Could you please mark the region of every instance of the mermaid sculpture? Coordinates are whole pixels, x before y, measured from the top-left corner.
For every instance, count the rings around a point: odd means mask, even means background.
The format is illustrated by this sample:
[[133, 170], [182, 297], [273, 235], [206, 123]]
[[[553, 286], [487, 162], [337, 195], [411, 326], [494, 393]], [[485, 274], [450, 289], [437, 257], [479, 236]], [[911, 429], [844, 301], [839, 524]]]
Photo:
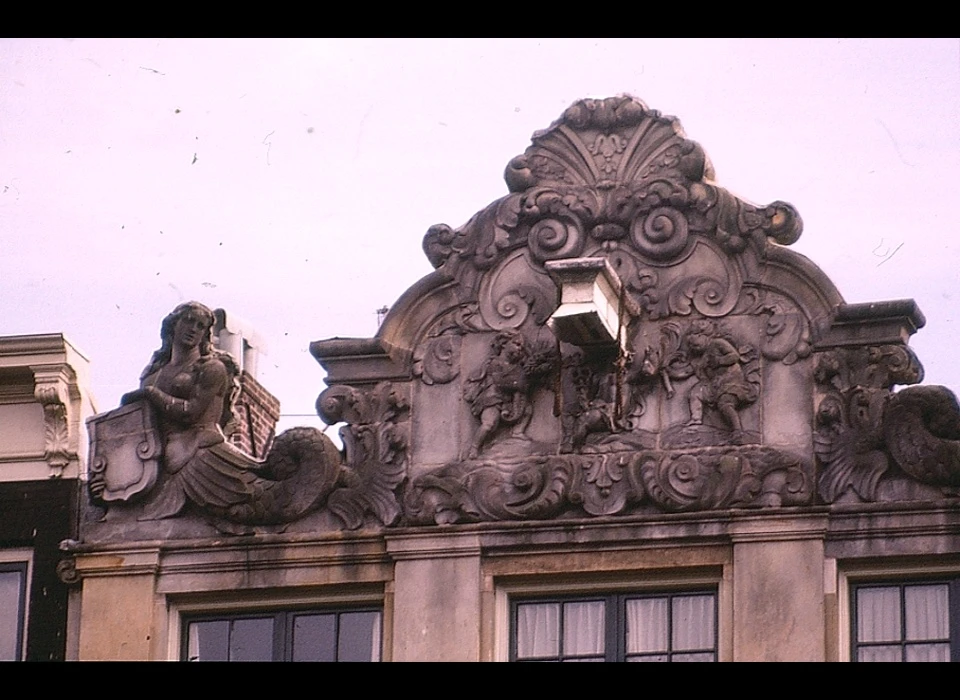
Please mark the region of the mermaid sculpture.
[[[280, 435], [264, 461], [256, 460], [228, 443], [222, 429], [232, 419], [232, 405], [239, 388], [238, 369], [230, 354], [214, 349], [210, 337], [215, 315], [206, 307], [194, 301], [177, 306], [164, 320], [161, 327], [162, 343], [141, 375], [140, 388], [123, 396], [121, 403], [125, 406], [138, 401], [147, 403], [159, 430], [162, 452], [158, 477], [146, 490], [146, 503], [139, 520], [154, 520], [172, 517], [182, 512], [189, 502], [205, 514], [243, 524], [273, 524], [292, 521], [319, 507], [346, 474], [338, 450], [326, 436], [314, 428], [295, 428]], [[95, 500], [103, 493], [104, 479], [91, 477], [90, 490]]]

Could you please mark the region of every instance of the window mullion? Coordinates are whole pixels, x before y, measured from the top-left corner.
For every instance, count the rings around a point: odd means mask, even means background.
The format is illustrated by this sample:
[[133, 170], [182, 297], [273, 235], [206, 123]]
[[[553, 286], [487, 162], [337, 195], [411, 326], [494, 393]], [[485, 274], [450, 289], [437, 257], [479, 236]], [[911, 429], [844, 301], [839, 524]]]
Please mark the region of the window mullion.
[[948, 616], [950, 648], [950, 660], [953, 662], [960, 662], [960, 579], [954, 579], [949, 582], [948, 593]]
[[625, 637], [625, 626], [623, 622], [623, 615], [625, 603], [623, 597], [618, 595], [612, 595], [604, 600], [605, 610], [605, 630], [604, 634], [605, 644], [605, 662], [623, 661], [624, 657]]
[[274, 621], [274, 648], [273, 655], [274, 661], [288, 661], [292, 659], [292, 647], [293, 627], [295, 616], [290, 613], [279, 611], [276, 615]]

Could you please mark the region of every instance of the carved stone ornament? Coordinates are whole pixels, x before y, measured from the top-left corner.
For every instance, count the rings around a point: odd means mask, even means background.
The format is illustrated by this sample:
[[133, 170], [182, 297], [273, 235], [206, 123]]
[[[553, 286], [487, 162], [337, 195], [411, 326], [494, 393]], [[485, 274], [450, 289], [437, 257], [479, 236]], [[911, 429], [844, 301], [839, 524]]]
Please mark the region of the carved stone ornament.
[[761, 208], [746, 204], [712, 183], [713, 170], [700, 146], [685, 138], [678, 122], [629, 97], [577, 101], [552, 127], [535, 135], [532, 147], [509, 163], [504, 177], [512, 194], [485, 209], [458, 231], [442, 224], [431, 228], [424, 239], [424, 249], [433, 266], [446, 268], [452, 277], [462, 264], [486, 270], [514, 248], [526, 247], [536, 263], [592, 255], [597, 251], [633, 250], [648, 265], [666, 266], [691, 253], [698, 235], [708, 236], [726, 252], [736, 255], [750, 248], [763, 255], [769, 239], [788, 245], [800, 237], [801, 221], [792, 206], [779, 201]]
[[[820, 496], [828, 503], [851, 497], [868, 502], [897, 498], [895, 481], [903, 476], [925, 485], [945, 489], [943, 493], [953, 496], [960, 485], [960, 407], [953, 392], [941, 386], [918, 386], [891, 393], [895, 384], [912, 384], [922, 380], [922, 367], [913, 352], [903, 345], [884, 345], [833, 350], [819, 355], [815, 377], [824, 395], [819, 404], [816, 416], [815, 451], [823, 466], [819, 487]], [[881, 493], [884, 481], [892, 484], [887, 494]]]
[[346, 453], [346, 466], [349, 470], [350, 478], [344, 480], [344, 486], [333, 493], [328, 502], [328, 508], [342, 519], [348, 528], [354, 529], [362, 525], [365, 514], [372, 513], [382, 524], [391, 525], [400, 519], [401, 509], [397, 491], [406, 478], [408, 433], [409, 402], [402, 388], [385, 381], [367, 392], [344, 386], [333, 386], [323, 392], [317, 400], [318, 415], [328, 424], [347, 423], [340, 430]]
[[[331, 494], [329, 503], [351, 502], [354, 516], [339, 515], [350, 524], [373, 512], [382, 523], [405, 525], [609, 516], [830, 504], [848, 500], [941, 500], [960, 488], [960, 411], [948, 390], [930, 387], [891, 392], [893, 385], [920, 381], [921, 369], [905, 342], [924, 321], [912, 301], [847, 304], [831, 281], [812, 262], [788, 249], [802, 233], [801, 218], [790, 204], [752, 205], [718, 186], [703, 148], [686, 138], [678, 123], [628, 96], [576, 102], [505, 168], [508, 193], [456, 228], [437, 223], [424, 235], [423, 250], [435, 269], [392, 305], [375, 339], [318, 340], [310, 348], [329, 374], [318, 408], [325, 421], [345, 421], [346, 465], [360, 482]], [[384, 506], [371, 506], [371, 493], [382, 494]]]
[[662, 511], [683, 512], [724, 508], [754, 508], [809, 504], [813, 493], [813, 466], [794, 454], [760, 445], [737, 448], [702, 448], [679, 451], [644, 450], [637, 452], [613, 452], [600, 454], [536, 456], [514, 462], [500, 459], [495, 462], [453, 464], [414, 479], [407, 492], [405, 510], [411, 524], [446, 524], [487, 520], [530, 520], [566, 516], [599, 516]]
[[340, 453], [330, 440], [315, 428], [294, 428], [278, 436], [265, 459], [257, 460], [227, 443], [221, 428], [230, 420], [239, 372], [231, 356], [212, 348], [210, 334], [214, 320], [212, 312], [200, 303], [192, 302], [179, 305], [161, 325], [162, 344], [141, 376], [141, 388], [124, 396], [122, 408], [90, 418], [91, 454], [90, 495], [94, 502], [108, 508], [134, 509], [138, 520], [149, 521], [177, 517], [189, 509], [224, 522], [246, 525], [265, 525], [291, 522], [323, 507], [331, 493], [341, 484], [350, 482], [348, 470], [342, 466]]
[[472, 413], [479, 421], [468, 456], [475, 459], [489, 440], [499, 433], [509, 430], [514, 438], [524, 438], [533, 413], [531, 400], [533, 392], [554, 370], [556, 363], [556, 354], [552, 345], [531, 349], [522, 332], [506, 330], [496, 334], [491, 343], [491, 352], [478, 372], [468, 378], [463, 396], [470, 404]]
[[156, 482], [162, 453], [162, 441], [157, 426], [154, 412], [145, 401], [137, 401], [128, 405], [94, 417], [87, 421], [90, 440], [90, 475], [88, 487], [94, 497], [107, 503], [133, 501], [139, 496], [150, 491]]
[[73, 377], [73, 371], [68, 365], [32, 366], [35, 384], [34, 395], [43, 408], [44, 420], [44, 457], [50, 468], [50, 477], [60, 477], [71, 460], [77, 458], [76, 450], [71, 448], [72, 439], [70, 423], [70, 407], [71, 403], [69, 386]]

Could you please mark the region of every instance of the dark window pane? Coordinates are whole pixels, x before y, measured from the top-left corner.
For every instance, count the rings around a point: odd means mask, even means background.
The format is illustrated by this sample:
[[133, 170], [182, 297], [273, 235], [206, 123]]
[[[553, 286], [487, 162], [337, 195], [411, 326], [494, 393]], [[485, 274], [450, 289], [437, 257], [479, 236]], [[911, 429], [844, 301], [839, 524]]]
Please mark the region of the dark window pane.
[[274, 618], [264, 618], [242, 619], [234, 620], [231, 624], [229, 654], [229, 661], [273, 661], [274, 633]]
[[229, 661], [228, 651], [229, 645], [229, 620], [217, 620], [215, 621], [193, 622], [188, 625], [188, 640], [187, 661]]
[[23, 619], [23, 604], [25, 580], [25, 567], [17, 570], [0, 571], [0, 661], [12, 661], [21, 659], [21, 651]]
[[381, 614], [377, 612], [340, 613], [339, 628], [338, 651], [337, 660], [342, 662], [361, 661], [380, 661], [380, 643]]
[[322, 612], [318, 611], [278, 611], [257, 616], [246, 614], [224, 616], [219, 619], [187, 620], [184, 658], [191, 660], [241, 661], [381, 661], [381, 611]]
[[337, 660], [336, 647], [336, 614], [302, 614], [295, 617], [293, 631], [293, 661], [307, 661], [332, 662]]

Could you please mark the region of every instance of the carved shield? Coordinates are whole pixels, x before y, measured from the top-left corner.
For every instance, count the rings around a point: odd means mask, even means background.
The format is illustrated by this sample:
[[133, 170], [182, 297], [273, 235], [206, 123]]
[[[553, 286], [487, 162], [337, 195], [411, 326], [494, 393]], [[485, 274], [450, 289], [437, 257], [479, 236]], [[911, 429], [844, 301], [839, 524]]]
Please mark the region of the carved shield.
[[91, 487], [95, 482], [103, 486], [101, 498], [104, 502], [129, 501], [150, 490], [156, 481], [162, 452], [162, 445], [153, 409], [146, 401], [138, 401], [112, 411], [91, 417], [87, 422], [90, 438]]

